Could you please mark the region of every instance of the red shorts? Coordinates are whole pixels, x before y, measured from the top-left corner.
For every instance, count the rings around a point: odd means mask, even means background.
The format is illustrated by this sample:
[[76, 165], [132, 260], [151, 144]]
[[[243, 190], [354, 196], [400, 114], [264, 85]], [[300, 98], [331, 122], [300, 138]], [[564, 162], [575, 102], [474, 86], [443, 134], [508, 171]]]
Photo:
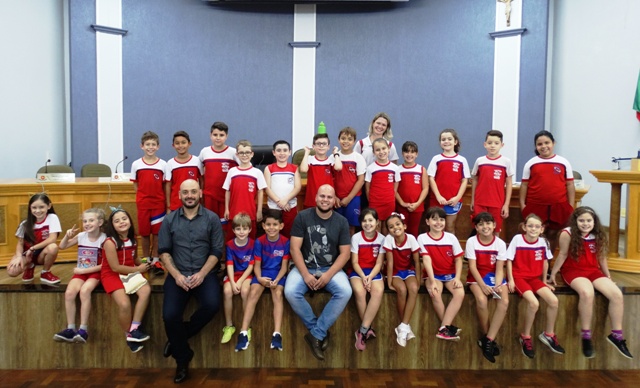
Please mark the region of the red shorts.
[[[244, 271], [240, 272], [234, 272], [234, 282], [236, 282], [241, 278], [244, 273]], [[223, 283], [228, 283], [230, 280], [226, 274], [223, 280]], [[250, 281], [253, 277], [254, 276], [250, 275], [245, 279]]]
[[422, 217], [424, 213], [423, 211], [419, 211], [409, 212], [406, 208], [401, 206], [397, 206], [396, 211], [401, 214], [405, 216], [405, 222], [407, 226], [406, 233], [410, 234], [417, 238], [419, 231], [420, 224]]
[[471, 221], [478, 214], [482, 212], [486, 212], [490, 213], [493, 217], [496, 225], [495, 229], [495, 233], [500, 233], [503, 221], [501, 214], [501, 208], [493, 207], [487, 207], [479, 205], [474, 205], [474, 210], [471, 215]]
[[385, 221], [391, 214], [391, 213], [395, 211], [395, 202], [385, 203], [378, 203], [374, 200], [369, 202], [369, 207], [374, 209], [377, 211], [378, 215], [380, 221]]
[[543, 223], [552, 229], [560, 229], [566, 226], [569, 219], [574, 209], [568, 202], [560, 203], [550, 205], [542, 204], [527, 204], [522, 211], [522, 216], [524, 220], [529, 214], [533, 213], [542, 219]]
[[594, 269], [590, 269], [579, 271], [572, 270], [566, 271], [561, 271], [561, 275], [566, 284], [570, 285], [573, 280], [577, 278], [585, 278], [592, 282], [598, 279], [606, 276], [601, 270], [597, 268], [592, 268]]
[[290, 234], [293, 223], [294, 220], [298, 213], [298, 211], [297, 207], [293, 208], [289, 211], [282, 211], [282, 215], [283, 223], [284, 225], [282, 231], [281, 229], [281, 234], [288, 238], [290, 238]]
[[71, 280], [75, 279], [79, 279], [85, 282], [89, 279], [97, 279], [99, 282], [101, 278], [101, 273], [102, 272], [98, 271], [97, 272], [86, 274], [74, 274]]
[[164, 204], [152, 209], [138, 209], [137, 213], [138, 217], [138, 233], [140, 236], [147, 237], [152, 234], [157, 235], [160, 229], [163, 220], [166, 214], [166, 208]]
[[535, 294], [539, 290], [545, 287], [549, 287], [538, 277], [532, 278], [514, 278], [515, 287], [517, 292], [522, 296], [526, 291], [531, 291]]
[[101, 279], [102, 284], [104, 289], [107, 294], [110, 294], [119, 289], [124, 289], [124, 286], [118, 274], [114, 273], [109, 273], [103, 275]]
[[221, 201], [217, 200], [211, 196], [205, 195], [204, 198], [204, 207], [210, 210], [215, 213], [222, 219], [224, 216], [225, 205], [224, 200]]

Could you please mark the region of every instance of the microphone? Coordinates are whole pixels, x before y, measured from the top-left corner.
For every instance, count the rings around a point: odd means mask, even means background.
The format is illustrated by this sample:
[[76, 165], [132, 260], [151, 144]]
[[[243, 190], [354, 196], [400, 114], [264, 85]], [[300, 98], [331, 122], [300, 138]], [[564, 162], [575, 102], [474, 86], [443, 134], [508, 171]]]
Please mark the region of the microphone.
[[117, 175], [118, 166], [124, 162], [124, 161], [128, 159], [128, 156], [124, 156], [124, 158], [116, 164], [115, 168], [115, 172]]
[[52, 162], [51, 161], [50, 157], [45, 163], [45, 169], [44, 173], [48, 173], [48, 163]]

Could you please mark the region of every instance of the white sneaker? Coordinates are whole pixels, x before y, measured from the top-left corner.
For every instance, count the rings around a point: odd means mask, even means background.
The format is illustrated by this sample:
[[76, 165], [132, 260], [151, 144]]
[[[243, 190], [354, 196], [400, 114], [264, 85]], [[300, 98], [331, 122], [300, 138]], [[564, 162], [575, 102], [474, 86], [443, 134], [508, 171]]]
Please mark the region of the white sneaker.
[[414, 333], [412, 331], [410, 325], [407, 326], [409, 326], [408, 330], [406, 334], [406, 340], [408, 340], [415, 339], [416, 337]]
[[401, 329], [399, 325], [398, 327], [395, 328], [395, 332], [397, 336], [397, 342], [400, 346], [404, 347], [406, 346], [407, 336], [407, 332]]

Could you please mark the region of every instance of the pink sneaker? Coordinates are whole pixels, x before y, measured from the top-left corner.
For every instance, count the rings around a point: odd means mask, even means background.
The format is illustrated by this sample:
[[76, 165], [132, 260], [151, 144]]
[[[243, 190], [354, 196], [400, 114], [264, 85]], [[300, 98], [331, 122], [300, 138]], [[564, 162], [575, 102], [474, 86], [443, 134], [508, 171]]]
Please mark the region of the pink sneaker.
[[42, 272], [40, 278], [42, 283], [43, 282], [49, 284], [56, 284], [60, 282], [60, 278], [54, 275], [51, 271], [46, 271], [48, 272]]
[[355, 344], [355, 348], [360, 351], [364, 351], [366, 348], [366, 337], [358, 330], [356, 330], [355, 335], [356, 340]]
[[26, 283], [28, 282], [32, 282], [34, 278], [34, 270], [35, 266], [34, 264], [30, 264], [30, 267], [26, 268], [23, 273], [22, 280], [22, 281]]

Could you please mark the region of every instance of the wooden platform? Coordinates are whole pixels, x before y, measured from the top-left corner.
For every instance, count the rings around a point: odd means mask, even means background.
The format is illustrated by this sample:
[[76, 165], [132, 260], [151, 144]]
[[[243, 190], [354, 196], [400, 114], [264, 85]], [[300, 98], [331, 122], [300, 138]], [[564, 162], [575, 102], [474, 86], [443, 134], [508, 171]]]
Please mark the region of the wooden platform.
[[[313, 358], [303, 338], [306, 330], [286, 302], [282, 329], [284, 352], [278, 352], [268, 348], [272, 329], [272, 303], [269, 295], [264, 295], [257, 307], [253, 325], [253, 337], [248, 351], [234, 353], [236, 338], [224, 345], [219, 343], [224, 323], [222, 311], [191, 343], [196, 354], [192, 364], [193, 368], [271, 368], [418, 369], [468, 369], [472, 370], [495, 369], [528, 370], [640, 369], [640, 328], [637, 324], [640, 310], [640, 288], [636, 279], [634, 285], [625, 285], [625, 314], [624, 327], [630, 350], [638, 358], [629, 360], [619, 355], [605, 339], [610, 326], [606, 317], [607, 302], [601, 295], [596, 298], [594, 333], [596, 358], [586, 359], [581, 355], [577, 310], [577, 295], [565, 286], [558, 289], [561, 309], [555, 330], [567, 353], [563, 355], [553, 354], [537, 340], [533, 343], [537, 354], [533, 361], [523, 356], [516, 340], [524, 310], [519, 297], [511, 295], [509, 312], [497, 339], [501, 347], [501, 354], [494, 365], [483, 358], [477, 345], [478, 331], [473, 297], [469, 293], [454, 323], [462, 329], [461, 341], [454, 343], [436, 339], [437, 321], [427, 294], [422, 289], [411, 324], [417, 339], [409, 341], [405, 349], [397, 345], [393, 329], [398, 323], [394, 293], [386, 293], [374, 325], [379, 339], [369, 342], [366, 351], [360, 352], [354, 348], [354, 334], [359, 322], [354, 301], [350, 303], [331, 330], [331, 344], [326, 354], [326, 361], [321, 362]], [[93, 300], [89, 342], [85, 345], [57, 343], [52, 340], [53, 334], [65, 327], [64, 298], [64, 284], [56, 288], [39, 284], [38, 271], [33, 285], [22, 285], [19, 279], [6, 279], [6, 271], [0, 271], [0, 342], [0, 368], [13, 369], [90, 368], [173, 368], [173, 360], [162, 358], [162, 348], [166, 340], [161, 314], [162, 302], [162, 279], [153, 279], [153, 293], [143, 326], [152, 337], [140, 353], [132, 354], [126, 345], [124, 336], [117, 327], [115, 309], [112, 300], [102, 291], [96, 291]], [[329, 298], [329, 294], [317, 293], [310, 300], [315, 309], [323, 306]], [[53, 270], [67, 282], [70, 277], [70, 265], [56, 265]], [[544, 321], [543, 306], [534, 326], [534, 334], [542, 331]], [[233, 316], [237, 326], [242, 321], [239, 296]], [[635, 279], [633, 275], [626, 275], [625, 279]]]

